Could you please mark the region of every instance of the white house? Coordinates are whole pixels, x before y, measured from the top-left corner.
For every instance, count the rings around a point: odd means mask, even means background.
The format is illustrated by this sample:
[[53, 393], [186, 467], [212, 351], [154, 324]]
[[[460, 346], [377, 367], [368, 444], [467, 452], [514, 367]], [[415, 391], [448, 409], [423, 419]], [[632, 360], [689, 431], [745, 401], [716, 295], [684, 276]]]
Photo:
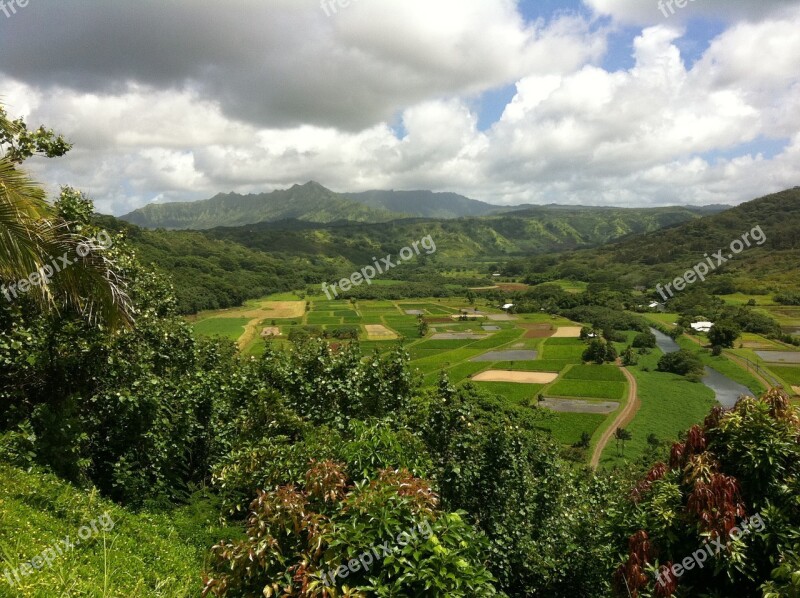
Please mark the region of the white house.
[[714, 324], [712, 322], [702, 321], [700, 322], [696, 322], [691, 324], [691, 328], [696, 331], [700, 332], [704, 332], [706, 333], [710, 331]]

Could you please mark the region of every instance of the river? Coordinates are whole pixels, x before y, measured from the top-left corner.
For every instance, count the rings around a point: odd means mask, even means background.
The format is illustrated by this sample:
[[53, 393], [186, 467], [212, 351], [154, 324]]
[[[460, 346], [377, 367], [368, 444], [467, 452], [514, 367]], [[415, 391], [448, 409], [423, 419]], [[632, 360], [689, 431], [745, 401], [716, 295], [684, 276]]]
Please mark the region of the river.
[[[716, 400], [726, 409], [732, 408], [735, 404], [740, 396], [744, 394], [752, 396], [752, 392], [746, 387], [736, 382], [730, 378], [707, 366], [705, 370], [706, 373], [702, 380], [704, 384], [714, 392], [716, 396]], [[680, 346], [670, 337], [664, 334], [655, 328], [650, 328], [651, 332], [656, 336], [656, 342], [659, 349], [665, 354], [680, 350]]]

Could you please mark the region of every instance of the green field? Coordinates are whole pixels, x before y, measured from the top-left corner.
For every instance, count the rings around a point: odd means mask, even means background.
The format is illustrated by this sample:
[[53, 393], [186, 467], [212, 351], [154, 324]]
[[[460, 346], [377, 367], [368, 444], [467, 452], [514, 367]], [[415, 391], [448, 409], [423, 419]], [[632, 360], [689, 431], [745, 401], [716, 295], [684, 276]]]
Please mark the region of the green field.
[[197, 334], [205, 336], [221, 336], [229, 339], [235, 341], [244, 333], [246, 325], [251, 320], [248, 318], [209, 318], [193, 323], [193, 329]]
[[549, 435], [558, 442], [564, 445], [570, 446], [580, 440], [584, 431], [592, 436], [602, 423], [606, 420], [606, 416], [594, 414], [564, 413], [556, 413], [551, 412], [545, 420], [537, 427]]
[[638, 365], [628, 368], [635, 376], [638, 386], [638, 395], [641, 401], [641, 407], [634, 419], [626, 428], [632, 435], [632, 439], [626, 443], [624, 457], [617, 456], [616, 442], [612, 439], [601, 454], [600, 467], [619, 465], [635, 460], [644, 455], [648, 448], [648, 435], [653, 434], [661, 442], [664, 450], [684, 432], [693, 425], [702, 422], [716, 403], [713, 391], [703, 384], [689, 382], [684, 377], [673, 374], [654, 371], [656, 364], [661, 354], [659, 350], [641, 358]]
[[578, 380], [562, 379], [549, 387], [546, 394], [549, 396], [561, 397], [595, 398], [616, 401], [622, 401], [625, 398], [626, 382], [620, 382], [597, 380]]
[[[286, 338], [293, 329], [305, 326], [315, 326], [327, 331], [345, 325], [381, 324], [405, 338], [404, 347], [411, 356], [411, 368], [416, 371], [424, 386], [434, 386], [444, 370], [453, 384], [467, 383], [475, 374], [488, 369], [564, 373], [563, 377], [552, 385], [522, 384], [507, 382], [473, 382], [478, 389], [515, 405], [535, 406], [535, 397], [544, 390], [549, 395], [614, 400], [623, 400], [626, 384], [623, 375], [616, 366], [583, 365], [582, 358], [586, 344], [579, 339], [559, 338], [524, 338], [526, 330], [517, 325], [525, 323], [547, 323], [555, 326], [577, 326], [575, 322], [545, 314], [522, 314], [513, 321], [491, 321], [482, 319], [466, 322], [453, 321], [429, 323], [429, 332], [424, 339], [418, 336], [418, 316], [405, 314], [405, 310], [423, 310], [427, 319], [445, 318], [464, 309], [472, 311], [461, 299], [394, 301], [384, 300], [351, 302], [321, 298], [312, 298], [310, 308], [302, 317], [288, 321], [278, 322], [283, 338], [268, 341], [279, 347], [287, 343]], [[583, 431], [592, 434], [608, 419], [603, 415], [548, 412], [541, 428], [559, 442], [568, 446], [579, 440]], [[218, 334], [234, 340], [241, 336], [248, 318], [221, 318], [212, 312], [193, 326], [202, 334]], [[537, 350], [540, 358], [530, 361], [502, 362], [471, 362], [472, 357], [497, 349]], [[398, 341], [368, 341], [362, 327], [360, 346], [365, 355], [375, 350], [385, 352], [398, 345]], [[445, 340], [432, 340], [432, 334], [443, 333], [468, 332], [482, 335], [481, 339]], [[245, 354], [257, 356], [265, 352], [266, 343], [257, 337], [242, 350]], [[278, 300], [298, 300], [297, 295], [282, 294], [271, 298]], [[502, 313], [498, 309], [487, 306], [481, 301], [481, 312]], [[499, 331], [483, 331], [483, 324], [498, 326]]]
[[618, 367], [611, 365], [579, 365], [569, 369], [563, 377], [566, 380], [589, 380], [619, 382], [625, 382], [626, 378], [622, 372]]
[[727, 304], [740, 306], [747, 305], [749, 301], [754, 301], [759, 306], [769, 306], [776, 305], [772, 294], [759, 295], [755, 295], [740, 293], [734, 293], [736, 294], [722, 295], [719, 297], [727, 303]]
[[542, 358], [550, 360], [564, 360], [575, 364], [579, 364], [583, 363], [582, 355], [586, 349], [586, 345], [581, 341], [577, 339], [554, 339], [552, 338], [545, 341], [542, 346]]
[[791, 385], [800, 386], [800, 367], [780, 366], [770, 366], [769, 369], [785, 381]]
[[530, 384], [521, 384], [501, 382], [474, 382], [473, 384], [480, 389], [492, 394], [501, 395], [504, 399], [517, 404], [525, 406], [530, 406], [536, 402], [535, 399], [537, 395], [544, 387], [544, 385]]

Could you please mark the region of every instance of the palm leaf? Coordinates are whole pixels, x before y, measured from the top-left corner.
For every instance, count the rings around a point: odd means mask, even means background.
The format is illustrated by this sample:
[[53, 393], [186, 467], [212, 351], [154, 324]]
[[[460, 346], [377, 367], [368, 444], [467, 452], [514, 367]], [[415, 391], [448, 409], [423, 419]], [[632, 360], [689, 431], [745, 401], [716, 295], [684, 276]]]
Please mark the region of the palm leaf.
[[[71, 307], [83, 315], [92, 323], [104, 322], [112, 328], [130, 325], [133, 320], [133, 308], [112, 262], [107, 258], [105, 249], [85, 238], [70, 232], [67, 223], [55, 219], [52, 208], [47, 204], [43, 190], [6, 158], [0, 159], [0, 280], [10, 284], [27, 278], [33, 273], [51, 272], [54, 282], [31, 287], [28, 295], [45, 309], [58, 311], [62, 307]], [[60, 256], [64, 256], [71, 265], [58, 271], [53, 264], [60, 265]], [[89, 252], [79, 256], [79, 248], [85, 244]]]

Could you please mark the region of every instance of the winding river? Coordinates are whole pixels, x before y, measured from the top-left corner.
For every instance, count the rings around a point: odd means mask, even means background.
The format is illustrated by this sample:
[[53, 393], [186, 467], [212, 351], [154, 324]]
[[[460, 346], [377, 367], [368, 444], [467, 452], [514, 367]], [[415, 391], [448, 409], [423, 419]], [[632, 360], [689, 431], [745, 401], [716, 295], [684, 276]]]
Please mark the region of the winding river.
[[[703, 378], [703, 383], [715, 393], [717, 401], [726, 409], [733, 407], [738, 399], [743, 394], [752, 395], [752, 392], [746, 387], [736, 382], [730, 378], [707, 366], [705, 369], [706, 374]], [[656, 342], [659, 349], [664, 353], [669, 353], [679, 351], [680, 347], [673, 339], [654, 328], [650, 328], [651, 332], [656, 336]]]

